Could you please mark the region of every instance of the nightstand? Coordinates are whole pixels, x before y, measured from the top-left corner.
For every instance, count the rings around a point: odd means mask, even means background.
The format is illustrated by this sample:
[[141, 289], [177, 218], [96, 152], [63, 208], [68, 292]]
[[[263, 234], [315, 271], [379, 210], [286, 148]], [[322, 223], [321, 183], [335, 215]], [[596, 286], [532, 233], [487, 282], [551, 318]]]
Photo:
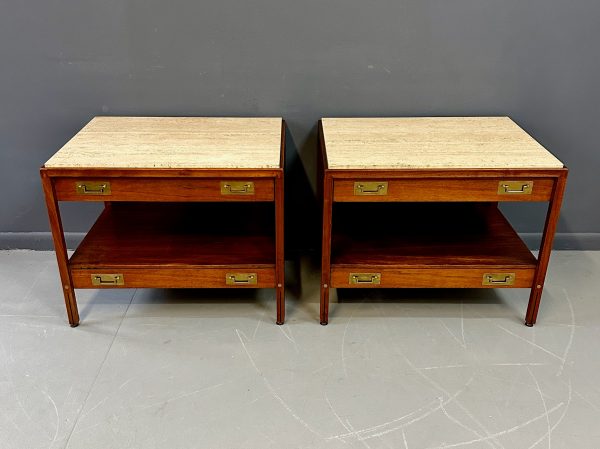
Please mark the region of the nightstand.
[[[322, 182], [323, 218], [321, 302], [320, 324], [328, 324], [330, 288], [528, 288], [530, 292], [525, 324], [532, 327], [536, 320], [568, 171], [562, 163], [507, 117], [441, 118], [323, 118], [319, 124], [320, 178]], [[498, 202], [548, 202], [548, 210], [538, 258], [533, 255], [498, 208]]]
[[[118, 117], [96, 117], [78, 133], [40, 169], [69, 323], [73, 326], [80, 324], [74, 289], [134, 288], [276, 288], [277, 324], [284, 323], [283, 177], [284, 163], [284, 124], [282, 118]], [[91, 201], [104, 203], [104, 208], [98, 219], [70, 258], [67, 253], [59, 208], [60, 201]]]

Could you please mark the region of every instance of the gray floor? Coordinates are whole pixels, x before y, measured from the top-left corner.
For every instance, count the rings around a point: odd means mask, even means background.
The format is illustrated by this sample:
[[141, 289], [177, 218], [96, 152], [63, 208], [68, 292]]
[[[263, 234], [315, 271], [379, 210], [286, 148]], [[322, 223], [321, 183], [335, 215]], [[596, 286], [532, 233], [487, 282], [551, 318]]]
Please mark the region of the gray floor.
[[462, 448], [600, 448], [600, 303], [600, 252], [555, 252], [537, 326], [529, 329], [522, 324], [527, 298], [525, 290], [398, 290], [342, 291], [332, 307], [330, 326], [318, 325], [318, 269], [307, 260], [297, 272], [290, 263], [287, 325], [275, 326], [273, 291], [129, 290], [78, 291], [82, 324], [74, 330], [67, 325], [52, 252], [11, 251], [0, 253], [0, 449], [65, 448]]

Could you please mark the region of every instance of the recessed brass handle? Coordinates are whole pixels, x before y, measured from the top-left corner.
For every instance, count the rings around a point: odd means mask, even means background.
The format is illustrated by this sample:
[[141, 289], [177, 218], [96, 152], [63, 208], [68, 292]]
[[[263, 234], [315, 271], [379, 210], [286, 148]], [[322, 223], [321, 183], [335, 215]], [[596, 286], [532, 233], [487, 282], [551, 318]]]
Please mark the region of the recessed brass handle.
[[92, 285], [97, 286], [123, 285], [124, 285], [124, 278], [122, 274], [91, 274]]
[[483, 278], [482, 285], [513, 285], [515, 281], [515, 273], [484, 273]]
[[531, 194], [533, 187], [533, 181], [500, 181], [498, 187], [498, 194]]
[[227, 184], [223, 187], [230, 193], [248, 193], [248, 192], [250, 188], [250, 184], [245, 184], [240, 188], [235, 188], [231, 185]]
[[388, 181], [373, 181], [375, 182], [367, 181], [354, 182], [354, 195], [387, 195], [388, 189]]
[[80, 181], [76, 182], [76, 190], [78, 194], [91, 195], [111, 195], [111, 189], [110, 182]]
[[381, 280], [381, 273], [350, 273], [349, 278], [349, 284], [380, 284]]
[[245, 195], [254, 194], [254, 182], [250, 181], [221, 181], [221, 194], [226, 195]]
[[226, 273], [226, 285], [246, 285], [257, 284], [257, 273]]

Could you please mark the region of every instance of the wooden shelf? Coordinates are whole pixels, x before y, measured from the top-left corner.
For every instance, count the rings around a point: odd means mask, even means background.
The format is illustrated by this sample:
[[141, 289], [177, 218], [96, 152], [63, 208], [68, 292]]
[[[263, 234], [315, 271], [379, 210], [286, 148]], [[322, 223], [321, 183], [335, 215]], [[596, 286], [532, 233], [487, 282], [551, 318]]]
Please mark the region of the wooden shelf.
[[82, 269], [99, 268], [117, 270], [126, 268], [229, 267], [252, 266], [256, 268], [275, 268], [275, 256], [274, 205], [270, 203], [238, 203], [234, 204], [212, 203], [112, 203], [101, 215], [70, 259], [69, 264], [71, 269]]
[[535, 268], [537, 261], [506, 219], [493, 203], [403, 203], [385, 204], [381, 203], [357, 204], [334, 204], [334, 212], [331, 262], [333, 266], [368, 265], [382, 265], [404, 267], [491, 266], [511, 266], [525, 268]]

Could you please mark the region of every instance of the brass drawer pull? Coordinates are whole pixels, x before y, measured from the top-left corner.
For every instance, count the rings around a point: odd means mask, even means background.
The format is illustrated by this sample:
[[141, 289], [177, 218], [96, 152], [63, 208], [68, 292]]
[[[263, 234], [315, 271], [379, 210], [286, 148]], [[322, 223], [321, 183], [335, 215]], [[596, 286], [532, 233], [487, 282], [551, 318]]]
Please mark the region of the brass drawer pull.
[[513, 285], [515, 281], [515, 273], [484, 273], [483, 278], [482, 285]]
[[388, 191], [388, 181], [376, 181], [372, 182], [368, 181], [362, 181], [360, 182], [354, 182], [354, 195], [387, 195]]
[[91, 274], [92, 285], [97, 286], [122, 285], [124, 285], [124, 276], [121, 274]]
[[88, 182], [80, 181], [76, 183], [76, 191], [78, 194], [91, 195], [111, 195], [111, 189], [110, 182]]
[[381, 273], [350, 273], [349, 278], [349, 284], [381, 284]]
[[531, 194], [533, 187], [533, 181], [500, 181], [498, 187], [498, 194]]
[[250, 181], [221, 181], [221, 195], [251, 195], [255, 193], [254, 182]]
[[257, 284], [257, 273], [226, 273], [226, 285], [248, 285]]

